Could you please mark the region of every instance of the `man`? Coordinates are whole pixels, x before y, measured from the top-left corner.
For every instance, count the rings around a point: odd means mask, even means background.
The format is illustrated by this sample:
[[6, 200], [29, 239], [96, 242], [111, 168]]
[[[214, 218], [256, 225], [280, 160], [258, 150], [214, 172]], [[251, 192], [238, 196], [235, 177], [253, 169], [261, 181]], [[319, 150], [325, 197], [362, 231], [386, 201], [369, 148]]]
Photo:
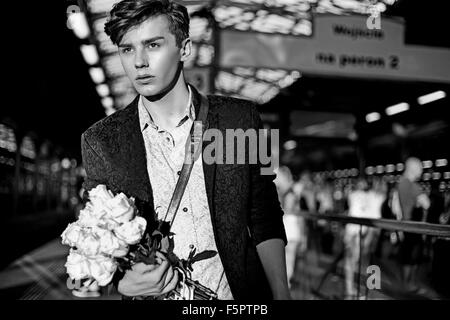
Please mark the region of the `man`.
[[[345, 278], [346, 298], [350, 299], [361, 298], [356, 296], [358, 290], [355, 284], [354, 278], [355, 272], [359, 272], [358, 267], [359, 259], [364, 259], [369, 257], [373, 250], [373, 243], [378, 233], [377, 229], [350, 223], [345, 226], [344, 236], [345, 254]], [[359, 178], [356, 184], [355, 190], [350, 192], [348, 196], [348, 203], [349, 207], [348, 216], [353, 217], [373, 219], [381, 219], [381, 206], [384, 200], [384, 196], [381, 190], [381, 182], [375, 180], [370, 189], [368, 182], [363, 178]], [[360, 239], [360, 231], [362, 236]]]
[[[184, 160], [184, 146], [191, 127], [200, 109], [201, 97], [194, 87], [186, 84], [183, 71], [183, 63], [191, 55], [191, 42], [189, 38], [189, 16], [184, 6], [164, 0], [123, 0], [114, 6], [105, 27], [106, 32], [118, 47], [120, 59], [127, 75], [139, 94], [130, 105], [95, 124], [82, 135], [82, 155], [87, 174], [85, 187], [88, 191], [99, 184], [105, 184], [113, 191], [119, 191], [136, 198], [139, 209], [147, 215], [164, 217]], [[186, 258], [191, 249], [217, 251], [218, 255], [194, 264], [192, 278], [216, 292], [220, 299], [289, 299], [284, 252], [286, 238], [282, 220], [283, 213], [277, 198], [273, 175], [261, 175], [261, 164], [211, 164], [200, 157], [195, 162], [172, 229], [175, 234], [175, 253], [181, 258]], [[137, 263], [118, 281], [118, 291], [125, 296], [158, 296], [174, 289], [178, 281], [177, 273], [172, 269], [164, 255], [159, 254], [160, 264], [156, 266]], [[227, 129], [257, 129], [263, 126], [254, 104], [247, 101], [217, 96], [208, 96], [209, 108], [205, 127], [223, 132]], [[209, 144], [204, 140], [203, 149]]]
[[[360, 225], [350, 223], [345, 225], [344, 234], [344, 248], [345, 252], [344, 257], [345, 279], [346, 299], [358, 299], [357, 294], [357, 287], [355, 287], [354, 275], [358, 268], [359, 255], [363, 253], [360, 250], [360, 241], [361, 241], [359, 232], [360, 230]], [[368, 200], [367, 191], [368, 185], [365, 179], [359, 178], [356, 184], [355, 190], [351, 191], [348, 196], [348, 206], [349, 204], [348, 216], [353, 217], [367, 218], [367, 212]], [[363, 226], [363, 236], [367, 231], [367, 227]]]
[[[430, 201], [427, 195], [423, 193], [421, 188], [416, 181], [420, 179], [423, 171], [421, 160], [411, 157], [406, 160], [404, 173], [400, 179], [397, 187], [399, 204], [402, 217], [402, 220], [409, 221], [421, 221], [424, 219], [423, 210], [427, 210], [430, 206]], [[412, 291], [416, 291], [417, 289], [415, 277], [421, 254], [422, 244], [422, 236], [418, 234], [405, 233], [401, 248], [401, 257], [403, 265], [403, 280], [405, 285]]]

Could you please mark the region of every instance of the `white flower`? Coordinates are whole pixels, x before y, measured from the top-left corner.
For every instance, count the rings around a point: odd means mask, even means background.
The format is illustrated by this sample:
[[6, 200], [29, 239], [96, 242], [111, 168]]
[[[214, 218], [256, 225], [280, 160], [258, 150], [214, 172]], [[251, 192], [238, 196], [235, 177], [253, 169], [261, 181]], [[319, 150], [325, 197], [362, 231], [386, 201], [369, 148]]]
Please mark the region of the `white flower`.
[[90, 232], [85, 232], [81, 240], [78, 243], [77, 247], [80, 251], [82, 253], [87, 256], [94, 256], [100, 253], [100, 242], [98, 237], [94, 234]]
[[114, 196], [111, 191], [108, 190], [105, 185], [102, 184], [98, 185], [89, 191], [89, 198], [94, 207], [100, 208], [104, 208], [107, 201], [113, 198], [114, 198]]
[[109, 213], [114, 221], [120, 224], [128, 222], [133, 219], [134, 215], [134, 209], [133, 202], [127, 198], [126, 194], [120, 193], [113, 198], [108, 200], [106, 204], [109, 209]]
[[94, 213], [91, 206], [90, 207], [89, 204], [84, 209], [80, 210], [80, 215], [79, 213], [78, 221], [79, 225], [83, 226], [84, 227], [91, 227], [96, 226], [98, 225], [100, 221], [99, 219]]
[[90, 275], [97, 281], [99, 286], [104, 286], [110, 283], [114, 274], [117, 269], [117, 266], [113, 259], [103, 256], [96, 256], [95, 258], [89, 259], [89, 263]]
[[114, 250], [111, 255], [118, 258], [126, 256], [129, 250], [129, 249], [128, 245], [124, 242], [121, 241], [121, 245], [118, 249]]
[[90, 272], [88, 260], [86, 257], [75, 250], [71, 249], [65, 265], [67, 272], [71, 279], [78, 280], [89, 277], [90, 276]]
[[76, 223], [70, 223], [61, 235], [62, 239], [62, 244], [64, 244], [68, 245], [72, 247], [76, 247], [81, 240], [83, 235], [83, 232], [81, 227], [75, 222]]
[[115, 257], [121, 257], [125, 256], [128, 252], [128, 247], [126, 243], [115, 236], [111, 231], [96, 227], [98, 228], [93, 228], [93, 233], [98, 237], [100, 245], [99, 250], [102, 254], [111, 255]]
[[114, 231], [118, 238], [124, 241], [128, 244], [135, 244], [139, 242], [143, 235], [146, 227], [146, 223], [147, 223], [145, 219], [141, 217], [136, 217], [136, 218], [122, 225], [114, 230]]

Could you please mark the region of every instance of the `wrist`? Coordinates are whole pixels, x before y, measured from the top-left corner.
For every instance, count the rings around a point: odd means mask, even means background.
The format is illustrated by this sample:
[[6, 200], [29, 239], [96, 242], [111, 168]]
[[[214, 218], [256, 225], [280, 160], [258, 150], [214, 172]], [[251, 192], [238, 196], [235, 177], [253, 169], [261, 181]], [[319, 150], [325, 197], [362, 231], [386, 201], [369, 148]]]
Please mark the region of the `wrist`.
[[283, 290], [285, 291], [275, 292], [273, 295], [273, 299], [276, 300], [292, 300], [290, 293], [288, 290]]
[[290, 290], [289, 289], [287, 285], [280, 285], [282, 286], [278, 286], [272, 290], [274, 300], [291, 300]]

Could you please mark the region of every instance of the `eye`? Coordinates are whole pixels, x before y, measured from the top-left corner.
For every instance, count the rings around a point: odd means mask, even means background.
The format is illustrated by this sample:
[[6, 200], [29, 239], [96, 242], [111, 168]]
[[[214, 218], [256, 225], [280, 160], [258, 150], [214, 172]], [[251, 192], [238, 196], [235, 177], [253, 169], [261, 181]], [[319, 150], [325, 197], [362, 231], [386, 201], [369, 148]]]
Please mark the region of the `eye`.
[[157, 43], [151, 43], [147, 46], [151, 48], [157, 48], [161, 46]]
[[132, 49], [129, 47], [125, 47], [121, 49], [121, 52], [124, 54], [130, 53]]

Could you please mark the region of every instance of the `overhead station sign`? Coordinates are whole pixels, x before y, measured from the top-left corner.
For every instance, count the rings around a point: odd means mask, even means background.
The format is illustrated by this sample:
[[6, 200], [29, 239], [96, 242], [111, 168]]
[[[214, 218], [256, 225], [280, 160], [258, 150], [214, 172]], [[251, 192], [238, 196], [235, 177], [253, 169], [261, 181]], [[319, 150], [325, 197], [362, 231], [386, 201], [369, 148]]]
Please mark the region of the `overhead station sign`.
[[436, 82], [450, 82], [450, 50], [442, 48], [409, 45], [404, 43], [404, 24], [399, 20], [381, 18], [381, 29], [368, 29], [367, 24], [367, 16], [353, 16], [319, 15], [314, 18], [312, 37], [298, 37], [274, 34], [268, 34], [230, 30], [222, 30], [221, 39], [221, 52], [220, 63], [221, 67], [233, 67], [237, 66], [290, 69], [300, 70], [305, 73], [370, 78], [431, 81]]

